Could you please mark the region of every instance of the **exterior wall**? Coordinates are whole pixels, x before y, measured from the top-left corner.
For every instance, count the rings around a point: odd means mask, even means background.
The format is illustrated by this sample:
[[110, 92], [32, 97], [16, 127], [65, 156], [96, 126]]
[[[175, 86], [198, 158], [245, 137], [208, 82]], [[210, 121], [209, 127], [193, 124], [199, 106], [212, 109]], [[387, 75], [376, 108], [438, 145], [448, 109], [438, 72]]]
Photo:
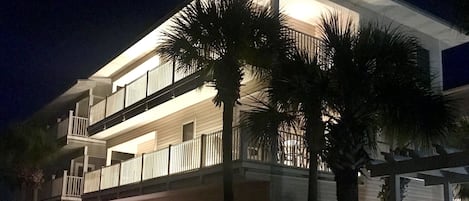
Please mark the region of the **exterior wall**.
[[147, 141], [138, 145], [137, 148], [137, 155], [142, 155], [140, 154], [151, 152], [155, 150], [155, 142], [157, 141], [153, 140], [148, 140], [150, 141]]
[[157, 146], [156, 144], [157, 149], [164, 148], [171, 144], [174, 144], [182, 142], [182, 125], [191, 121], [194, 121], [195, 125], [195, 137], [201, 136], [201, 134], [213, 132], [221, 129], [222, 122], [221, 119], [222, 110], [214, 105], [210, 99], [209, 99], [191, 106], [183, 110], [179, 111], [160, 119], [121, 135], [108, 141], [108, 148], [125, 142], [155, 130], [157, 134]]
[[[190, 106], [184, 109], [171, 114], [167, 116], [122, 134], [107, 141], [107, 148], [112, 147], [125, 142], [154, 131], [156, 132], [156, 144], [155, 146], [157, 150], [168, 146], [171, 144], [176, 144], [182, 142], [182, 126], [185, 124], [193, 121], [195, 126], [195, 131], [194, 138], [198, 137], [203, 134], [208, 134], [222, 129], [222, 109], [214, 105], [211, 98], [210, 98]], [[257, 81], [253, 80], [246, 83], [241, 89], [241, 95], [245, 96], [259, 90], [262, 86]], [[145, 153], [153, 150], [149, 144], [143, 145], [138, 153], [138, 154]], [[233, 125], [239, 124], [239, 120], [238, 115], [235, 116]], [[240, 107], [235, 107], [235, 114], [240, 114], [236, 111], [238, 111]]]

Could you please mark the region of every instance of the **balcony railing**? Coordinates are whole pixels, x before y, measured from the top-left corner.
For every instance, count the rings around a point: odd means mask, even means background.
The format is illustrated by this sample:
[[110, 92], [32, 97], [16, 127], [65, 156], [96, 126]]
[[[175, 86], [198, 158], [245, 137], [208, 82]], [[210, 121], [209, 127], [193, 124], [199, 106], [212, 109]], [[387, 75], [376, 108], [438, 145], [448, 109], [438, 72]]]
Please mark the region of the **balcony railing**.
[[88, 137], [87, 126], [88, 128], [88, 119], [84, 117], [80, 117], [76, 116], [73, 115], [73, 111], [69, 111], [69, 113], [68, 117], [58, 123], [57, 130], [57, 138], [60, 138], [69, 135], [69, 136], [73, 136]]
[[[85, 174], [85, 182], [84, 193], [92, 192], [138, 182], [169, 175], [185, 172], [193, 171], [222, 163], [222, 131], [210, 134], [201, 136], [197, 138], [153, 152], [144, 154], [135, 158], [97, 170]], [[273, 154], [270, 150], [270, 146], [258, 144], [256, 141], [248, 141], [246, 137], [242, 139], [238, 128], [233, 128], [233, 149], [232, 153], [233, 160], [247, 160], [272, 163], [299, 168], [308, 168], [308, 153], [302, 136], [284, 132], [282, 132], [278, 140], [279, 146], [277, 153]], [[326, 171], [330, 171], [324, 163], [320, 162], [317, 170]]]
[[90, 110], [90, 125], [92, 125], [132, 105], [145, 98], [158, 92], [172, 84], [186, 77], [195, 73], [196, 69], [192, 71], [179, 71], [175, 69], [176, 64], [172, 61], [160, 65], [154, 69], [146, 72], [146, 73], [117, 91], [107, 97], [103, 100], [92, 106]]
[[[146, 72], [146, 73], [138, 78], [91, 107], [90, 112], [90, 126], [126, 108], [151, 95], [156, 93], [182, 79], [197, 72], [195, 68], [190, 71], [184, 71], [176, 70], [178, 65], [178, 64], [171, 61], [160, 65], [154, 69]], [[312, 36], [292, 29], [287, 29], [288, 34], [291, 35], [293, 40], [296, 44], [298, 49], [308, 53], [308, 56], [312, 58], [317, 55], [320, 62], [326, 60], [320, 50], [320, 40]]]
[[57, 178], [45, 183], [41, 189], [41, 199], [46, 200], [44, 199], [49, 199], [55, 197], [75, 197], [79, 198], [83, 193], [83, 177], [73, 176], [71, 176], [67, 175], [67, 171], [64, 171], [64, 173], [63, 177]]
[[323, 51], [323, 45], [320, 39], [305, 33], [292, 29], [286, 29], [287, 33], [289, 34], [296, 45], [296, 47], [299, 51], [304, 52], [305, 52], [309, 59], [311, 59], [311, 60], [316, 57], [318, 59], [319, 63], [326, 64], [327, 60]]

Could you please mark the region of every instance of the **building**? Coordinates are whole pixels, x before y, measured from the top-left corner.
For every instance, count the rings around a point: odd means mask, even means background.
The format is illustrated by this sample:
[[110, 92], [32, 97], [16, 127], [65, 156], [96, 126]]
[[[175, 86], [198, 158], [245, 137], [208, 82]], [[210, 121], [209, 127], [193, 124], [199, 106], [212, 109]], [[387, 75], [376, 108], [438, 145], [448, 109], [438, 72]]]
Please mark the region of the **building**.
[[[163, 63], [154, 52], [161, 32], [169, 26], [171, 16], [180, 10], [176, 8], [168, 17], [160, 20], [157, 27], [86, 79], [80, 80], [63, 94], [40, 111], [34, 118], [57, 119], [52, 129], [61, 145], [61, 163], [49, 168], [50, 179], [41, 190], [41, 200], [178, 200], [216, 200], [220, 195], [221, 169], [221, 135], [222, 121], [221, 109], [214, 106], [211, 100], [215, 94], [214, 89], [204, 85], [197, 72], [177, 72], [173, 62]], [[442, 51], [469, 41], [469, 37], [461, 35], [449, 26], [426, 13], [401, 1], [392, 0], [281, 0], [263, 1], [259, 0], [259, 4], [275, 5], [288, 16], [287, 20], [300, 47], [311, 50], [317, 49], [317, 20], [323, 11], [336, 10], [361, 22], [376, 20], [399, 25], [419, 38], [426, 53], [431, 71], [441, 75], [444, 69], [442, 62]], [[283, 132], [281, 141], [286, 145], [280, 157], [272, 157], [265, 148], [247, 141], [236, 126], [244, 107], [235, 107], [235, 121], [233, 131], [233, 149], [235, 180], [235, 193], [238, 200], [306, 200], [307, 176], [307, 157], [305, 147], [300, 135]], [[442, 187], [425, 187], [421, 181], [413, 180], [409, 185], [409, 200], [442, 200]], [[335, 200], [335, 185], [332, 175], [325, 164], [319, 166], [320, 174], [320, 200]], [[363, 178], [359, 189], [362, 200], [375, 200], [380, 187], [380, 180]], [[260, 87], [252, 78], [243, 79], [242, 101], [246, 101], [245, 97], [258, 91]], [[443, 79], [440, 75], [433, 84], [440, 87]]]

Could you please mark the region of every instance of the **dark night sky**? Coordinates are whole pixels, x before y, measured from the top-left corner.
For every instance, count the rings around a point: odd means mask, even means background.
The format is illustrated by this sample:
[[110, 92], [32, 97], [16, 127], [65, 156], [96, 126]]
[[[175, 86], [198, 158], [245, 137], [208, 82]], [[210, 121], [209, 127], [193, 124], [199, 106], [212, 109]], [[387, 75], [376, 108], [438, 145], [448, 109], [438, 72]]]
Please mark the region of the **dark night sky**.
[[91, 0], [23, 1], [18, 1], [3, 1], [0, 7], [0, 64], [1, 68], [0, 79], [0, 128], [10, 122], [23, 119], [43, 106], [64, 91], [78, 79], [87, 77], [142, 36], [155, 22], [184, 0], [142, 0], [138, 1], [126, 0], [113, 1], [109, 0]]
[[[58, 0], [54, 1], [48, 0], [39, 1], [27, 0], [19, 1], [4, 1], [0, 7], [0, 64], [1, 68], [0, 79], [0, 128], [9, 122], [21, 120], [39, 109], [54, 98], [63, 92], [74, 83], [76, 79], [86, 78], [142, 36], [157, 20], [184, 0], [142, 0], [138, 1], [126, 0], [113, 1], [109, 0]], [[422, 0], [406, 0], [420, 5]]]

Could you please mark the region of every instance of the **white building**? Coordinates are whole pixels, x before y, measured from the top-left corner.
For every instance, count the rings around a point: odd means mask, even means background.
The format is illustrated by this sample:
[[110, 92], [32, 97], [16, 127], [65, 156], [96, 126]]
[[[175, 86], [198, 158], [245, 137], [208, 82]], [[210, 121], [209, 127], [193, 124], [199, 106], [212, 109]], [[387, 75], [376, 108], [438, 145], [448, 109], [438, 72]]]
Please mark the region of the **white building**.
[[[42, 200], [180, 200], [214, 200], [220, 196], [221, 168], [221, 137], [222, 120], [221, 109], [214, 106], [212, 99], [216, 91], [212, 88], [204, 85], [196, 72], [183, 73], [175, 71], [173, 62], [163, 63], [154, 52], [162, 30], [167, 29], [170, 19], [160, 19], [158, 26], [87, 79], [81, 80], [39, 112], [37, 118], [61, 118], [57, 122], [57, 136], [62, 145], [62, 163], [52, 168], [60, 172], [53, 172], [56, 176], [41, 189]], [[259, 3], [267, 5], [278, 5], [279, 10], [288, 16], [287, 20], [292, 32], [304, 48], [315, 49], [318, 35], [317, 21], [323, 12], [335, 10], [360, 22], [377, 21], [398, 25], [420, 39], [423, 48], [427, 50], [431, 71], [442, 75], [442, 50], [467, 42], [469, 37], [460, 34], [451, 27], [422, 11], [398, 0], [272, 0]], [[282, 141], [290, 144], [278, 159], [271, 160], [265, 149], [246, 141], [237, 127], [242, 107], [235, 107], [233, 155], [235, 174], [235, 193], [238, 200], [283, 200], [306, 201], [308, 176], [306, 150], [300, 135], [284, 133]], [[407, 200], [443, 200], [442, 188], [438, 186], [425, 187], [421, 181], [410, 182]], [[321, 164], [319, 185], [320, 200], [335, 200], [335, 183], [325, 164]], [[360, 200], [378, 200], [377, 193], [380, 189], [380, 181], [375, 179], [369, 180], [364, 178], [360, 186]], [[246, 79], [240, 95], [244, 97], [259, 90], [258, 84], [252, 79]], [[442, 76], [435, 80], [435, 86], [441, 86]]]

